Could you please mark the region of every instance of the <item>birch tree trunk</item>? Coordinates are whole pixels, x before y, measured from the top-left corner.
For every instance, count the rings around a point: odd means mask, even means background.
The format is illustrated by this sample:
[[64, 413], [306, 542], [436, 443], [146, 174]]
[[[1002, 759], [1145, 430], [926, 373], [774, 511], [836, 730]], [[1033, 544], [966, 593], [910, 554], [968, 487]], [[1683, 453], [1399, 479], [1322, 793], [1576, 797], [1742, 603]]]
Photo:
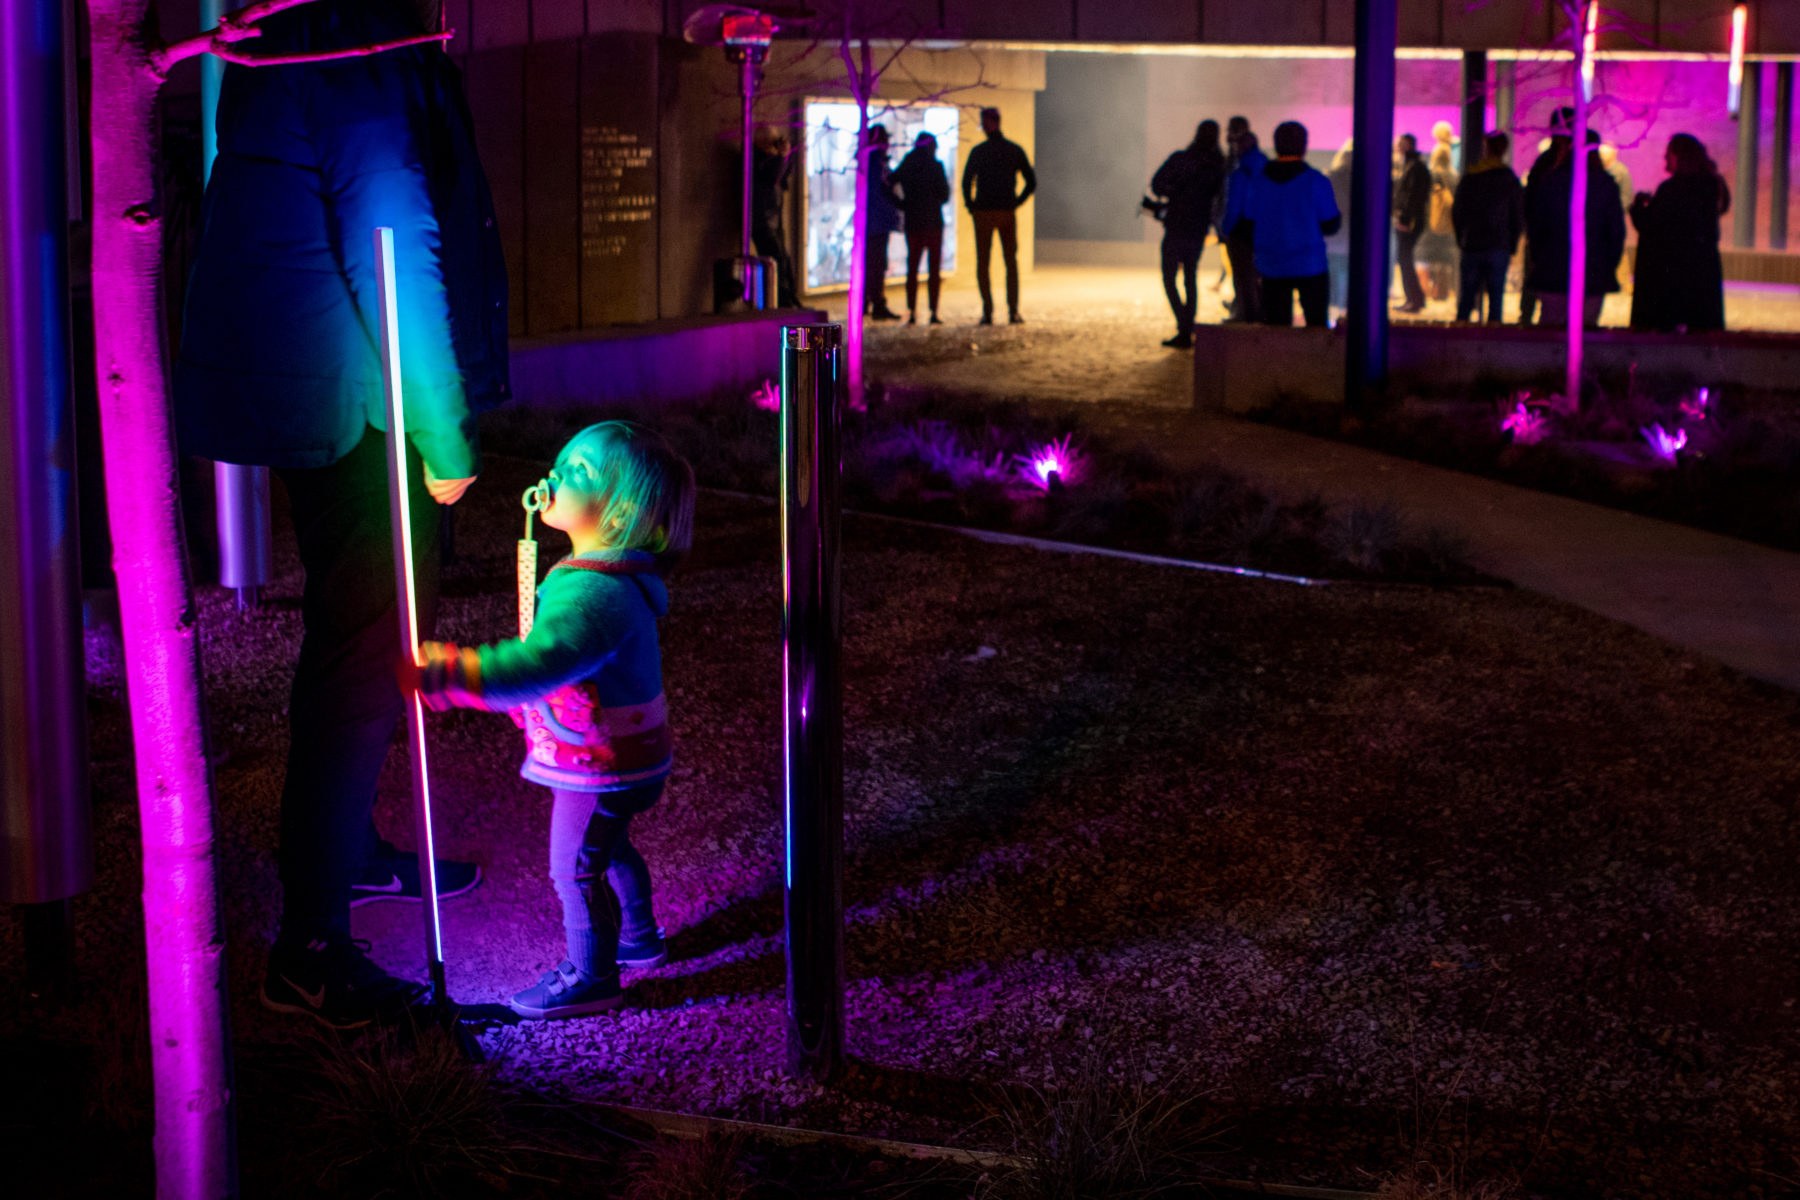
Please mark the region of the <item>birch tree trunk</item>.
[[206, 756], [198, 631], [183, 533], [160, 304], [161, 228], [156, 201], [156, 97], [162, 80], [151, 59], [148, 0], [88, 0], [92, 45], [93, 283], [96, 356], [108, 514], [119, 593], [140, 812], [149, 1021], [155, 1088], [154, 1154], [158, 1197], [211, 1200], [236, 1193], [223, 934], [217, 895], [213, 798]]
[[1574, 53], [1574, 115], [1572, 125], [1572, 181], [1570, 203], [1570, 232], [1567, 349], [1565, 396], [1571, 411], [1579, 409], [1583, 373], [1585, 286], [1587, 251], [1587, 223], [1586, 204], [1589, 175], [1589, 155], [1586, 142], [1589, 102], [1583, 78], [1585, 59], [1586, 3], [1568, 4], [1570, 34]]

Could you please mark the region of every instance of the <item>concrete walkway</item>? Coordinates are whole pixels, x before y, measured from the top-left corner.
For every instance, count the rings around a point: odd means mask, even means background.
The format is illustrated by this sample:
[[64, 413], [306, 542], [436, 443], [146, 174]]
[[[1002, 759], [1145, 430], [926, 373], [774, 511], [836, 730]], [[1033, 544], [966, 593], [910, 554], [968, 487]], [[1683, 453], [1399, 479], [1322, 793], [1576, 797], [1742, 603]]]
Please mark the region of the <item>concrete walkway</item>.
[[1177, 460], [1220, 462], [1282, 495], [1319, 494], [1331, 503], [1354, 500], [1391, 505], [1410, 521], [1450, 529], [1468, 539], [1476, 566], [1515, 584], [1626, 623], [1767, 682], [1800, 691], [1800, 555], [1649, 518], [1392, 457], [1368, 450], [1240, 420], [1191, 413], [1131, 412], [1095, 406], [1094, 422], [1123, 436], [1140, 435]]

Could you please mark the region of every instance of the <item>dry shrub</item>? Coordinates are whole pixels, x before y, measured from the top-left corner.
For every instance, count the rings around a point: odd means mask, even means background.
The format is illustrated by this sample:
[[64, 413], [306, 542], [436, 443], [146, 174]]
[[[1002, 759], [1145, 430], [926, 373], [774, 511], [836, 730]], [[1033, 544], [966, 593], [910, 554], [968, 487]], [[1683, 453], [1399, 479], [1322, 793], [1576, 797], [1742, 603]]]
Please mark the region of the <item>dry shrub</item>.
[[338, 1194], [462, 1197], [510, 1190], [515, 1181], [544, 1178], [530, 1171], [531, 1160], [542, 1148], [526, 1144], [509, 1119], [515, 1099], [496, 1083], [496, 1063], [470, 1061], [447, 1032], [434, 1024], [415, 1030], [380, 1030], [354, 1042], [335, 1037], [322, 1038], [320, 1055], [296, 1111], [303, 1112], [305, 1156], [318, 1173], [320, 1183]]
[[1487, 1179], [1471, 1180], [1460, 1166], [1444, 1168], [1431, 1163], [1417, 1162], [1402, 1172], [1383, 1181], [1374, 1194], [1380, 1200], [1510, 1200], [1521, 1195], [1516, 1183]]
[[1167, 1091], [1152, 1086], [1140, 1060], [1112, 1049], [1094, 1048], [1081, 1061], [1067, 1082], [1053, 1091], [1030, 1089], [1025, 1098], [1003, 1096], [998, 1117], [1015, 1166], [991, 1172], [981, 1189], [995, 1200], [1126, 1200], [1157, 1195], [1178, 1186], [1201, 1139], [1184, 1119], [1190, 1101], [1173, 1099]]
[[742, 1162], [746, 1139], [740, 1134], [708, 1133], [696, 1140], [663, 1140], [652, 1143], [630, 1160], [630, 1174], [621, 1193], [622, 1200], [742, 1200], [750, 1194], [753, 1184]]
[[1336, 557], [1357, 570], [1371, 572], [1379, 571], [1386, 560], [1401, 547], [1403, 530], [1399, 513], [1390, 506], [1355, 503], [1347, 506], [1326, 529], [1324, 541], [1327, 549]]

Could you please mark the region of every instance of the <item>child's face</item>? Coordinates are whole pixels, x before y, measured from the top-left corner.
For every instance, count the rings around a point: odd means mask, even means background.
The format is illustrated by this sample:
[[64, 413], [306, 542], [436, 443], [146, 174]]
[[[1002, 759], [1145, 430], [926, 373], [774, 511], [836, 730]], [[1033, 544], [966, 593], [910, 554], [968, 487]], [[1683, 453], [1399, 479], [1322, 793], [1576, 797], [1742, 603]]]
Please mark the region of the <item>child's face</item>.
[[547, 477], [550, 499], [541, 515], [545, 525], [573, 534], [596, 532], [606, 496], [598, 488], [596, 477], [588, 460], [579, 447], [567, 445], [560, 454]]

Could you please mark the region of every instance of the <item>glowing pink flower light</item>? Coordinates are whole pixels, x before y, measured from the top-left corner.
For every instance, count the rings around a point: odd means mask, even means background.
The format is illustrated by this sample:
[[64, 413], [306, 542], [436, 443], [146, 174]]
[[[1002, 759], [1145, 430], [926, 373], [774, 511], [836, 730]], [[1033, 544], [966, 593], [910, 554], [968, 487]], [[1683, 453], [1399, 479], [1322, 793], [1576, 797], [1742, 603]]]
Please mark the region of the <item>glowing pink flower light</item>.
[[1698, 389], [1694, 397], [1690, 399], [1683, 399], [1678, 407], [1683, 415], [1696, 420], [1705, 420], [1708, 416], [1710, 401], [1709, 388], [1702, 387]]
[[781, 403], [779, 389], [773, 380], [766, 380], [751, 393], [751, 400], [754, 406], [765, 411], [779, 411]]
[[1659, 423], [1640, 428], [1640, 433], [1660, 460], [1666, 465], [1675, 465], [1678, 452], [1687, 445], [1688, 436], [1686, 430], [1678, 430], [1672, 434]]
[[1042, 445], [1023, 457], [1023, 474], [1027, 481], [1046, 490], [1050, 489], [1053, 474], [1063, 485], [1075, 482], [1083, 467], [1083, 457], [1072, 447], [1072, 435], [1066, 435], [1059, 440]]
[[1549, 421], [1545, 414], [1528, 406], [1527, 401], [1521, 400], [1515, 403], [1514, 409], [1502, 418], [1501, 431], [1510, 433], [1514, 444], [1527, 445], [1536, 444], [1548, 433]]

